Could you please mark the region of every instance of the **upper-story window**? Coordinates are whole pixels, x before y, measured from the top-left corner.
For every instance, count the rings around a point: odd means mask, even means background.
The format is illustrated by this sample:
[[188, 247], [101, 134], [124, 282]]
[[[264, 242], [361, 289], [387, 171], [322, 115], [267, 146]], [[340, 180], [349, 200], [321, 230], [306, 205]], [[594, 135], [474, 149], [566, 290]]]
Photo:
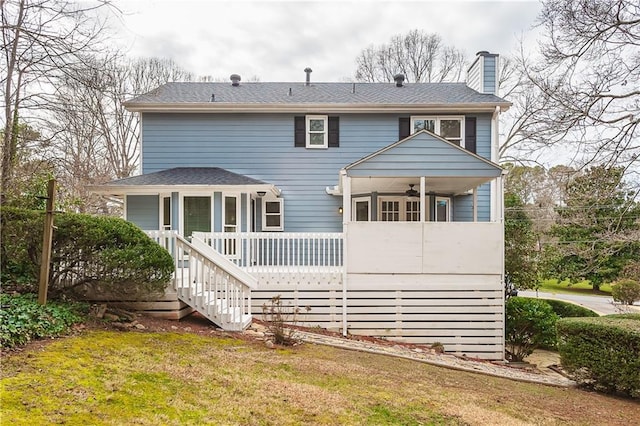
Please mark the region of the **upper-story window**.
[[306, 117], [306, 127], [307, 131], [306, 136], [306, 148], [328, 148], [328, 116], [320, 115], [311, 115]]
[[465, 142], [464, 133], [465, 129], [464, 120], [464, 116], [413, 116], [411, 119], [411, 124], [412, 134], [423, 129], [438, 135], [451, 142], [462, 147], [465, 147]]
[[339, 137], [339, 116], [317, 115], [308, 115], [306, 116], [298, 116], [294, 117], [294, 146], [297, 147], [311, 149], [317, 149], [336, 148], [340, 146]]

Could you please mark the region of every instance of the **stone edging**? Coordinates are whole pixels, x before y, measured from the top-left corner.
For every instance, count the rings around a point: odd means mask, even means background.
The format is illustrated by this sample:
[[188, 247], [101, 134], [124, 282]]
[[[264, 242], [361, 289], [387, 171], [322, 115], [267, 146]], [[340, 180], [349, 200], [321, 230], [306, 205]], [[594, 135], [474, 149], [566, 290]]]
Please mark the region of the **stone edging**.
[[493, 363], [463, 359], [453, 355], [428, 353], [417, 348], [413, 349], [399, 345], [389, 346], [380, 345], [372, 343], [312, 333], [296, 330], [294, 336], [305, 342], [370, 353], [392, 356], [456, 370], [482, 374], [525, 382], [561, 387], [572, 387], [577, 386], [575, 382], [557, 373], [547, 374], [526, 371], [510, 367], [497, 365]]

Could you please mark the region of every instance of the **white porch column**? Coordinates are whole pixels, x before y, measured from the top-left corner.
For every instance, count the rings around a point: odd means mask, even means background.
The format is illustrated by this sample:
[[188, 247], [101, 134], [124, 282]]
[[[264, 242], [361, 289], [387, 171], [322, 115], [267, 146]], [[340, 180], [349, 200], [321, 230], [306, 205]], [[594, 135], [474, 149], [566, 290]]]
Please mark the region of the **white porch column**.
[[477, 222], [477, 212], [478, 194], [477, 196], [478, 187], [475, 187], [473, 190], [472, 196], [473, 210], [473, 222]]
[[343, 298], [342, 309], [343, 335], [346, 336], [348, 331], [347, 314], [347, 279], [348, 259], [349, 255], [348, 248], [348, 225], [351, 220], [351, 179], [347, 174], [345, 170], [340, 170], [343, 194], [342, 206], [343, 205], [343, 275]]
[[501, 175], [496, 179], [498, 206], [497, 205], [498, 216], [497, 220], [500, 222], [504, 222], [504, 182], [506, 174], [506, 171], [503, 171]]
[[342, 202], [343, 214], [342, 220], [343, 224], [343, 232], [346, 232], [346, 226], [351, 220], [351, 179], [346, 173], [341, 177], [342, 181], [343, 198]]
[[426, 214], [425, 198], [426, 200], [425, 194], [426, 190], [425, 177], [421, 175], [420, 180], [420, 222], [425, 222], [426, 220]]

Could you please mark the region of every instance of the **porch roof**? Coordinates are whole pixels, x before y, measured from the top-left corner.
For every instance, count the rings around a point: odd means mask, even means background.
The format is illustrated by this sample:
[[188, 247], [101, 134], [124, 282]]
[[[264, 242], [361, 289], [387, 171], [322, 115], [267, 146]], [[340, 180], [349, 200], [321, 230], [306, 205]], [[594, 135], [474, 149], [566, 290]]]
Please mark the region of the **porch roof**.
[[91, 191], [99, 194], [110, 195], [119, 195], [136, 193], [163, 192], [170, 192], [184, 190], [190, 190], [207, 189], [213, 187], [224, 189], [229, 188], [249, 192], [271, 192], [275, 195], [279, 195], [279, 190], [273, 185], [253, 178], [216, 167], [179, 167], [116, 180], [100, 185], [88, 186]]
[[[351, 193], [376, 191], [381, 192], [390, 192], [405, 191], [409, 184], [418, 185], [420, 176], [426, 178], [427, 191], [456, 194], [464, 192], [494, 179], [503, 173], [503, 169], [497, 164], [427, 131], [423, 130], [377, 151], [345, 167], [342, 172], [352, 178]], [[341, 187], [328, 192], [341, 193]]]

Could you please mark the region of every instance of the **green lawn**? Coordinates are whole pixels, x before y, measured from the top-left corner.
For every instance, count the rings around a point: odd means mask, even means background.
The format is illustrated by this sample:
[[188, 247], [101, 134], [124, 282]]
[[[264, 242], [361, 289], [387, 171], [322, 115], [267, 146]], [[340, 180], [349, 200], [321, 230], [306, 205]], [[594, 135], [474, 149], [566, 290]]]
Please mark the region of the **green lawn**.
[[588, 295], [611, 296], [611, 284], [603, 284], [598, 291], [593, 290], [592, 285], [587, 281], [583, 281], [578, 283], [572, 284], [567, 280], [564, 281], [560, 281], [556, 279], [550, 279], [546, 280], [541, 280], [539, 291], [554, 293], [573, 294]]
[[48, 344], [3, 356], [1, 378], [2, 424], [21, 425], [65, 424], [70, 425], [181, 425], [185, 424], [248, 425], [346, 424], [381, 425], [446, 425], [593, 424], [626, 425], [640, 422], [637, 402], [582, 391], [526, 383], [440, 368], [408, 360], [306, 344], [292, 348], [269, 350], [262, 342], [241, 340], [228, 337], [166, 332], [162, 333], [91, 331], [78, 336], [58, 339]]

